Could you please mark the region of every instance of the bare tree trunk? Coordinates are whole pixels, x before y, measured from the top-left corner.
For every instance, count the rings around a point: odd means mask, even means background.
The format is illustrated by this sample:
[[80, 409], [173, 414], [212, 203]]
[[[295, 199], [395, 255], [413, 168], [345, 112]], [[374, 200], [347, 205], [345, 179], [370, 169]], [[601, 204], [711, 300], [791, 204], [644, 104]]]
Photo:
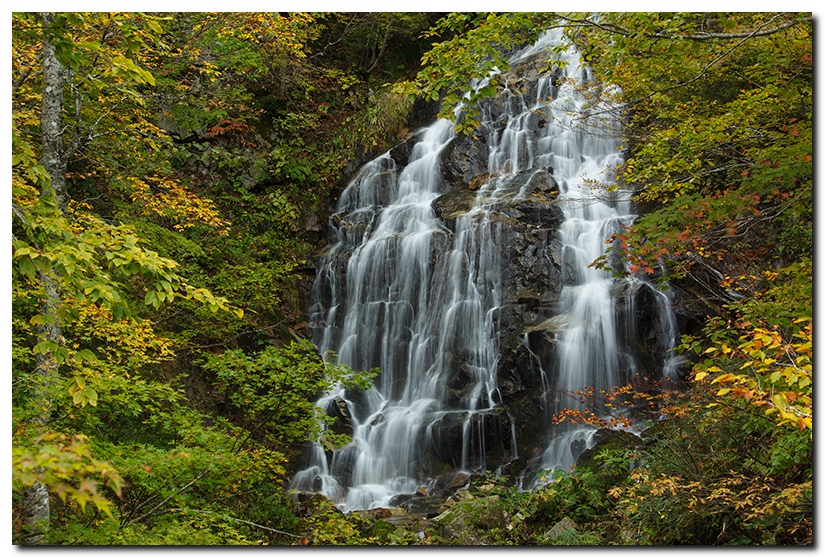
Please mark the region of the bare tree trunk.
[[[68, 201], [65, 184], [66, 170], [66, 158], [63, 134], [63, 93], [68, 73], [57, 58], [47, 30], [54, 20], [53, 13], [42, 13], [41, 18], [43, 33], [43, 90], [41, 102], [41, 163], [50, 175], [50, 184], [44, 187], [41, 196], [54, 198], [60, 212], [65, 211]], [[48, 490], [39, 481], [23, 491], [21, 518], [25, 532], [22, 544], [31, 545], [41, 544], [49, 528], [50, 520], [50, 506]], [[36, 398], [41, 399], [41, 414], [34, 420], [40, 424], [45, 424], [50, 420], [51, 391], [59, 381], [59, 365], [53, 353], [36, 354], [36, 373], [39, 377]], [[61, 301], [57, 278], [50, 269], [39, 274], [43, 290], [42, 311], [44, 315], [55, 316]], [[50, 340], [59, 344], [63, 343], [60, 323], [56, 320], [51, 324], [38, 325], [38, 336], [40, 340]]]
[[[22, 540], [24, 545], [36, 545], [41, 543], [50, 526], [50, 505], [48, 489], [38, 481], [31, 486], [25, 489], [22, 494], [21, 517], [24, 533]], [[46, 354], [38, 353], [35, 360], [36, 366], [37, 383], [35, 398], [41, 399], [41, 414], [35, 418], [35, 424], [44, 425], [50, 420], [51, 394], [59, 381], [58, 362], [50, 351]], [[40, 272], [39, 277], [44, 289], [41, 311], [44, 315], [55, 315], [60, 299], [56, 278], [52, 272]], [[38, 327], [38, 337], [40, 341], [47, 340], [62, 344], [62, 336], [60, 324], [56, 321], [51, 325], [45, 324]]]
[[[391, 31], [394, 15], [390, 13], [383, 39], [377, 52], [368, 68], [365, 72], [369, 74], [376, 70], [378, 68], [386, 53], [387, 49], [388, 38]], [[380, 25], [380, 19], [379, 21], [379, 27]]]
[[52, 13], [43, 13], [41, 17], [43, 30], [43, 91], [41, 101], [41, 163], [51, 177], [51, 192], [44, 191], [43, 195], [53, 194], [61, 211], [65, 211], [68, 201], [65, 182], [67, 160], [63, 132], [63, 95], [68, 72], [56, 57], [54, 47], [50, 40], [47, 28], [53, 24], [54, 18]]

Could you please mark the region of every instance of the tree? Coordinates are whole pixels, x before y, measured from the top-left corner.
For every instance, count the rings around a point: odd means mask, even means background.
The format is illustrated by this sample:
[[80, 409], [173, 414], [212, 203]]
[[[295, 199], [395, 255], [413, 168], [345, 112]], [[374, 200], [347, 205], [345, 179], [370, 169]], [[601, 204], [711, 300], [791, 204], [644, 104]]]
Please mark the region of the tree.
[[[70, 14], [14, 14], [13, 117], [13, 466], [14, 542], [65, 544], [254, 544], [253, 534], [266, 533], [266, 542], [295, 541], [289, 497], [283, 490], [286, 454], [318, 428], [312, 396], [330, 386], [326, 367], [312, 348], [274, 350], [267, 345], [295, 335], [282, 312], [294, 323], [294, 269], [309, 248], [295, 234], [301, 204], [320, 203], [342, 163], [331, 158], [335, 145], [312, 146], [324, 113], [312, 90], [331, 75], [306, 62], [307, 43], [317, 31], [310, 14]], [[272, 381], [279, 393], [247, 408], [237, 397], [221, 406], [200, 393], [229, 383], [246, 393], [265, 380], [255, 376], [271, 364], [273, 354], [284, 355]], [[224, 359], [254, 363], [254, 373], [219, 379], [202, 363], [227, 346], [267, 355], [267, 364], [231, 351]], [[63, 133], [44, 149], [41, 115], [46, 86], [54, 125]], [[41, 53], [51, 47], [60, 79], [46, 84]], [[346, 114], [324, 124], [330, 138]], [[233, 298], [238, 307], [211, 293], [217, 289]], [[285, 101], [283, 113], [265, 101]], [[42, 276], [52, 277], [52, 297]], [[57, 155], [41, 162], [43, 150]], [[39, 505], [40, 517], [26, 512]]]
[[810, 256], [811, 239], [798, 225], [811, 220], [812, 138], [812, 40], [809, 14], [753, 14], [616, 14], [594, 23], [583, 16], [569, 18], [570, 22], [582, 26], [580, 37], [597, 71], [622, 88], [628, 120], [626, 132], [631, 157], [619, 172], [622, 185], [637, 190], [637, 200], [647, 205], [643, 216], [625, 233], [618, 235], [612, 249], [627, 255], [633, 270], [651, 270], [663, 259], [665, 276], [688, 277], [705, 298], [720, 303], [736, 301], [760, 288], [753, 280], [753, 261], [782, 266]]
[[[176, 263], [138, 245], [140, 240], [125, 227], [112, 225], [84, 211], [83, 204], [74, 204], [67, 169], [73, 157], [101, 142], [102, 125], [124, 98], [139, 96], [131, 84], [152, 84], [152, 75], [135, 64], [133, 58], [160, 27], [155, 19], [134, 14], [14, 14], [15, 49], [23, 54], [14, 64], [13, 181], [13, 283], [19, 309], [25, 307], [36, 332], [30, 337], [35, 358], [32, 369], [16, 374], [16, 381], [25, 385], [27, 412], [18, 417], [16, 442], [38, 445], [55, 436], [48, 432], [52, 400], [65, 384], [61, 373], [69, 365], [97, 360], [90, 349], [75, 350], [66, 340], [66, 327], [78, 319], [82, 307], [88, 304], [109, 309], [114, 319], [132, 316], [122, 279], [138, 275], [144, 279], [145, 303], [154, 305], [177, 296], [196, 299], [216, 310], [229, 307], [226, 300], [189, 284], [175, 272]], [[90, 484], [84, 482], [77, 491], [65, 484], [79, 468], [66, 470], [59, 460], [32, 459], [47, 449], [25, 451], [22, 447], [16, 450], [15, 479], [23, 484], [22, 523], [26, 531], [21, 542], [39, 544], [49, 523], [48, 489], [56, 490], [64, 499], [66, 494], [83, 505], [89, 500], [100, 509], [109, 509]], [[77, 405], [96, 405], [97, 393], [77, 374], [67, 385]], [[87, 446], [80, 441], [54, 450], [71, 462], [89, 457]], [[99, 101], [110, 87], [125, 97], [88, 108], [90, 98]], [[64, 98], [73, 99], [73, 119], [67, 122]], [[104, 472], [107, 466], [93, 460], [87, 473]], [[39, 118], [32, 113], [39, 108]]]

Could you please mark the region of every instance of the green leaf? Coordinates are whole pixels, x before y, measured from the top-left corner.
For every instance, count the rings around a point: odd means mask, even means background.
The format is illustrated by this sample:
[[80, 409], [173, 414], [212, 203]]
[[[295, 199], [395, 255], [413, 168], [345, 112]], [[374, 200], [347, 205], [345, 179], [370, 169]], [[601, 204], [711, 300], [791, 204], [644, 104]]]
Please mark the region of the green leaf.
[[90, 362], [97, 362], [97, 358], [96, 356], [91, 350], [87, 349], [84, 349], [76, 353], [76, 354], [81, 356], [84, 359]]

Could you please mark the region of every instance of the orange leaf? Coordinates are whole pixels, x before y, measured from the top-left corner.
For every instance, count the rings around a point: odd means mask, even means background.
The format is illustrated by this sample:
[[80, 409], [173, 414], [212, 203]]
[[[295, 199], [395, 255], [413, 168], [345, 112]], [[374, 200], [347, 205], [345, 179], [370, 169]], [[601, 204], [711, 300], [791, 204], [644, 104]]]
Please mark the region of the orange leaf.
[[749, 389], [741, 387], [735, 387], [730, 390], [734, 396], [740, 397], [744, 397], [749, 400], [752, 396], [752, 392]]

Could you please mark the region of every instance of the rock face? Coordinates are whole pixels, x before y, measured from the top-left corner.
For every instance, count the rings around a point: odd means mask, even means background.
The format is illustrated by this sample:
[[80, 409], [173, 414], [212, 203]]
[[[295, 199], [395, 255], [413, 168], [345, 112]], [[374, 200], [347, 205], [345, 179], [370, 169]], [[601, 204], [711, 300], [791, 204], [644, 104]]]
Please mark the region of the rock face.
[[[498, 457], [513, 457], [535, 449], [545, 427], [541, 396], [542, 385], [534, 360], [538, 356], [526, 350], [523, 341], [527, 330], [553, 315], [562, 284], [561, 246], [556, 233], [564, 216], [557, 202], [559, 190], [552, 176], [552, 168], [527, 169], [514, 177], [492, 203], [499, 228], [501, 253], [501, 304], [498, 317], [499, 337], [501, 341], [497, 380], [503, 413], [507, 420], [498, 424], [498, 428], [508, 430], [512, 425], [519, 448], [504, 448]], [[455, 218], [470, 210], [475, 202], [479, 184], [490, 180], [487, 156], [489, 149], [484, 140], [461, 136], [440, 154], [442, 173], [448, 187], [447, 191], [433, 202], [434, 211], [450, 230], [455, 231]], [[541, 358], [552, 359], [553, 332], [545, 331], [531, 334], [532, 346], [536, 347]], [[460, 368], [447, 387], [468, 390], [470, 377]], [[503, 115], [493, 124], [499, 135], [508, 122]], [[498, 467], [506, 463], [489, 454], [489, 462]]]

